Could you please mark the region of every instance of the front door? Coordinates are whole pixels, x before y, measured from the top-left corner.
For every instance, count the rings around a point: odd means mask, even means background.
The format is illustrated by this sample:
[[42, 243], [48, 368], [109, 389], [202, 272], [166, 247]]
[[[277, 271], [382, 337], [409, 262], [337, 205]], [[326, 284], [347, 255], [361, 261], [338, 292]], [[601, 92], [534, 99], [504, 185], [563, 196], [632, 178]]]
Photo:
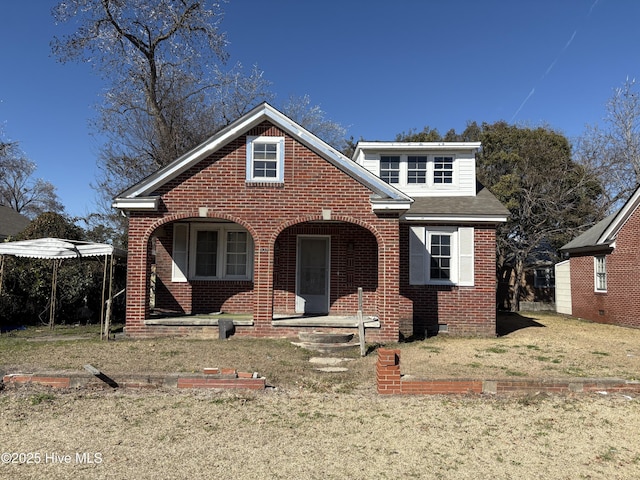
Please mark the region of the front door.
[[297, 273], [296, 312], [310, 314], [327, 314], [329, 310], [329, 281], [330, 247], [330, 237], [322, 236], [299, 236], [297, 244]]

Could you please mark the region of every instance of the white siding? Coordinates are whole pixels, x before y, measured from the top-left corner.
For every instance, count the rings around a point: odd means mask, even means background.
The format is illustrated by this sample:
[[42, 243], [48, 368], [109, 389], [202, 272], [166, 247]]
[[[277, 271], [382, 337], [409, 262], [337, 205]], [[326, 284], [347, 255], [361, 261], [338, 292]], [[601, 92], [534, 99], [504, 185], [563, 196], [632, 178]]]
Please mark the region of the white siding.
[[[394, 150], [386, 149], [382, 151], [373, 151], [361, 152], [355, 161], [377, 176], [380, 176], [380, 155], [395, 155], [400, 157], [400, 183], [393, 185], [404, 193], [413, 197], [434, 196], [475, 196], [476, 190], [475, 156], [473, 152], [447, 149], [440, 151], [435, 150], [421, 151]], [[442, 155], [455, 157], [454, 172], [454, 184], [440, 185], [433, 185], [433, 157]], [[427, 155], [429, 166], [427, 172], [428, 180], [426, 184], [408, 184], [406, 180], [407, 176], [407, 159], [408, 155]]]
[[570, 276], [570, 262], [568, 259], [567, 261], [561, 262], [555, 265], [555, 293], [556, 311], [559, 313], [571, 315], [572, 313], [571, 285]]

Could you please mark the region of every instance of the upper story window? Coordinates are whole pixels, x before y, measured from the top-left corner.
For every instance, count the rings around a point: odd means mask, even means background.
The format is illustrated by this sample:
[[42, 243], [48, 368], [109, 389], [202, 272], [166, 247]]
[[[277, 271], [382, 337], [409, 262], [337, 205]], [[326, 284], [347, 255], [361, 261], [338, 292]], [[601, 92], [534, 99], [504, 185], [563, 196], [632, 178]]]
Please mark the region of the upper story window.
[[246, 161], [246, 178], [247, 182], [282, 182], [284, 178], [284, 137], [257, 137], [247, 136]]
[[386, 182], [392, 184], [398, 184], [400, 181], [400, 156], [381, 156], [380, 161], [380, 178]]
[[402, 154], [398, 155], [379, 155], [378, 172], [380, 178], [387, 183], [395, 185], [400, 188], [407, 187], [415, 189], [438, 188], [449, 190], [455, 189], [458, 185], [459, 177], [457, 170], [459, 166], [455, 156], [451, 155]]
[[434, 159], [434, 175], [433, 179], [435, 184], [453, 184], [453, 167], [454, 161], [453, 157], [449, 156], [435, 156]]
[[407, 175], [407, 184], [425, 184], [427, 177], [427, 156], [408, 156]]
[[598, 292], [607, 292], [607, 284], [606, 261], [606, 256], [602, 255], [594, 257], [594, 269], [595, 291]]

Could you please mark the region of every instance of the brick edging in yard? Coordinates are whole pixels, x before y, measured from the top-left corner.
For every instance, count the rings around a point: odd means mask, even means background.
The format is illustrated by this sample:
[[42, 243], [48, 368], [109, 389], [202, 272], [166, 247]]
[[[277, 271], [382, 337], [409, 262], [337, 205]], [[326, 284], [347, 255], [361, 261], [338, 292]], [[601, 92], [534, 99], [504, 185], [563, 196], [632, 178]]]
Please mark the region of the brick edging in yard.
[[125, 375], [118, 375], [113, 378], [102, 376], [109, 381], [84, 373], [56, 373], [8, 374], [3, 376], [2, 380], [3, 386], [36, 385], [48, 386], [55, 388], [136, 388], [141, 389], [152, 388], [177, 388], [181, 389], [196, 388], [264, 390], [266, 386], [266, 378], [254, 373], [238, 372], [232, 369], [216, 369], [204, 369], [203, 373], [199, 374], [138, 375], [131, 374]]
[[400, 365], [400, 350], [379, 348], [376, 370], [377, 393], [382, 394], [398, 394], [402, 395], [415, 394], [423, 395], [436, 394], [495, 394], [518, 393], [584, 393], [604, 391], [610, 393], [633, 393], [640, 394], [640, 382], [633, 382], [617, 379], [542, 379], [477, 380], [473, 379], [415, 379], [401, 374]]

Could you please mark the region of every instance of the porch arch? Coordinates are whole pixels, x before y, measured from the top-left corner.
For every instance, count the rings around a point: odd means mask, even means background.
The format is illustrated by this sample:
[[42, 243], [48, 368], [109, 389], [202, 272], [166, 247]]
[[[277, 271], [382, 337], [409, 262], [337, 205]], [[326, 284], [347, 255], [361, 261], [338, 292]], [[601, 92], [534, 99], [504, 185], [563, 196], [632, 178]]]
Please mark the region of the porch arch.
[[[308, 215], [294, 218], [280, 224], [272, 239], [273, 251], [273, 313], [275, 317], [305, 314], [322, 314], [342, 316], [355, 316], [358, 309], [358, 287], [363, 288], [365, 315], [379, 316], [381, 309], [378, 300], [384, 296], [384, 262], [382, 256], [385, 243], [375, 228], [351, 217], [333, 215], [330, 222], [317, 215]], [[312, 280], [314, 292], [312, 299], [304, 294], [304, 276], [303, 245], [324, 245], [318, 253], [325, 260], [320, 260], [321, 265], [314, 266], [317, 275], [325, 280]], [[326, 305], [326, 311], [318, 310], [319, 305]], [[310, 302], [314, 303], [314, 308], [307, 308]]]
[[[151, 288], [150, 279], [145, 290], [147, 294], [146, 304], [150, 306], [151, 292], [155, 291], [156, 297], [155, 308], [161, 311], [192, 314], [201, 314], [224, 310], [239, 310], [235, 313], [252, 313], [249, 306], [246, 311], [240, 312], [241, 306], [252, 304], [253, 288], [252, 267], [253, 249], [248, 251], [246, 276], [229, 276], [225, 266], [227, 256], [225, 252], [218, 257], [218, 273], [215, 278], [193, 278], [192, 260], [187, 261], [185, 252], [184, 277], [175, 277], [174, 272], [179, 272], [175, 266], [174, 236], [175, 232], [171, 226], [177, 223], [213, 224], [209, 229], [223, 232], [224, 236], [217, 242], [223, 242], [221, 248], [226, 252], [226, 231], [235, 231], [239, 226], [248, 233], [251, 239], [247, 239], [247, 247], [256, 242], [254, 228], [244, 220], [233, 215], [209, 209], [206, 216], [198, 209], [180, 212], [161, 218], [149, 225], [145, 232], [144, 239], [146, 243], [146, 271], [151, 279], [152, 251], [152, 244], [156, 246], [155, 290]], [[185, 239], [190, 237], [196, 230], [206, 227], [185, 228]], [[187, 251], [193, 248], [187, 244]], [[216, 225], [216, 221], [224, 222]], [[154, 236], [156, 241], [152, 242]]]

